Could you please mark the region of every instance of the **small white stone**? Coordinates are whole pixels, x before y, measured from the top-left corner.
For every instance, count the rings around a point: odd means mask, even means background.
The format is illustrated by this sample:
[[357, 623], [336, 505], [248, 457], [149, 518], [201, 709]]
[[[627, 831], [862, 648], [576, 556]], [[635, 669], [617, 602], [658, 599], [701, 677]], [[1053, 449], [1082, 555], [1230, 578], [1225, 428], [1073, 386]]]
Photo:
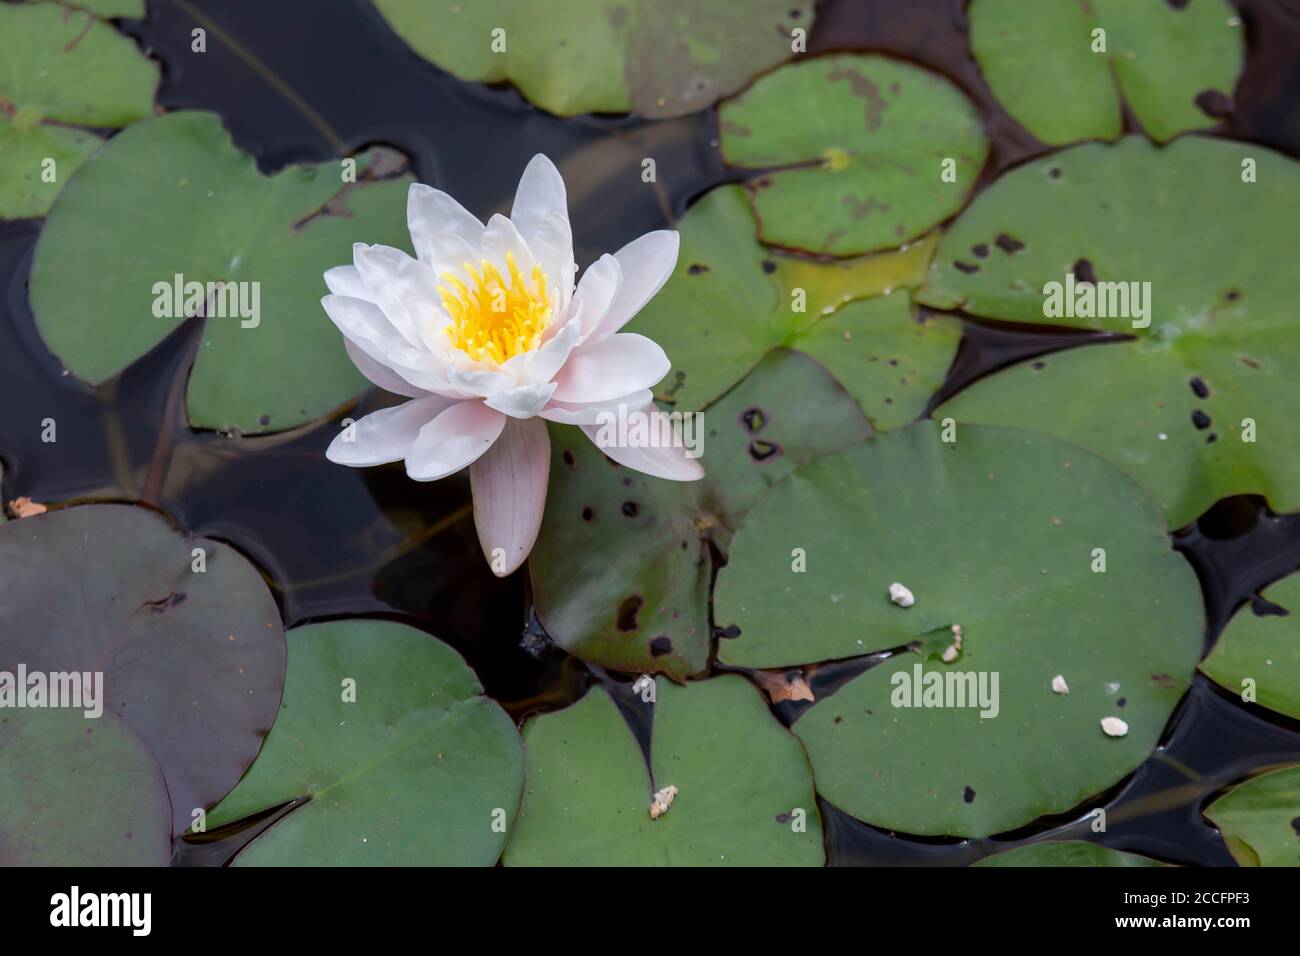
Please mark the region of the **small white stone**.
[[897, 605], [905, 608], [913, 606], [915, 602], [915, 598], [912, 592], [904, 585], [895, 581], [889, 587], [889, 596], [891, 601]]
[[1108, 736], [1117, 737], [1122, 737], [1127, 735], [1129, 729], [1127, 723], [1118, 717], [1110, 716], [1104, 718], [1100, 721], [1102, 729]]
[[946, 663], [952, 663], [958, 656], [962, 647], [963, 631], [961, 626], [955, 624], [950, 627], [954, 643], [944, 650], [942, 656], [942, 660]]
[[649, 809], [649, 813], [652, 820], [657, 819], [668, 811], [678, 793], [678, 788], [672, 784], [656, 792]]
[[1061, 695], [1068, 695], [1070, 691], [1067, 683], [1063, 676], [1058, 674], [1051, 680], [1051, 688], [1054, 693]]

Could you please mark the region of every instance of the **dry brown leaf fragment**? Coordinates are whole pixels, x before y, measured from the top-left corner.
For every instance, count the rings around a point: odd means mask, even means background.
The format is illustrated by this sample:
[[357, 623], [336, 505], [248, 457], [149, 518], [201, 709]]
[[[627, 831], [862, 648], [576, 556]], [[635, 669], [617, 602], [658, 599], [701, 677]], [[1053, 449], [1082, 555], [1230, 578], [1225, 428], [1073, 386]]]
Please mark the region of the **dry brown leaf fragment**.
[[18, 519], [36, 516], [44, 513], [48, 510], [45, 505], [34, 501], [28, 497], [19, 497], [10, 502], [9, 507], [10, 513]]
[[756, 670], [752, 672], [752, 676], [769, 698], [772, 704], [788, 701], [816, 701], [815, 696], [803, 672], [796, 670], [774, 671]]

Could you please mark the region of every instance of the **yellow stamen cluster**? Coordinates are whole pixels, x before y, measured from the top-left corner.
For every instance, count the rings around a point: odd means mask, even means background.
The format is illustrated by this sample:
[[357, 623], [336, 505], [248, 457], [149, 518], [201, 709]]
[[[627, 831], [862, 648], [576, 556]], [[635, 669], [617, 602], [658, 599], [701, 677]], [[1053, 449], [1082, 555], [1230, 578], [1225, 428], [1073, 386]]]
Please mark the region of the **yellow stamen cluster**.
[[478, 269], [467, 263], [462, 267], [471, 280], [468, 284], [451, 272], [444, 272], [441, 277], [445, 284], [438, 287], [443, 307], [453, 320], [446, 330], [453, 348], [463, 349], [471, 359], [501, 364], [510, 358], [538, 347], [551, 316], [551, 308], [545, 275], [540, 266], [534, 266], [528, 281], [521, 273], [512, 254], [507, 253], [508, 284], [495, 266], [484, 258]]

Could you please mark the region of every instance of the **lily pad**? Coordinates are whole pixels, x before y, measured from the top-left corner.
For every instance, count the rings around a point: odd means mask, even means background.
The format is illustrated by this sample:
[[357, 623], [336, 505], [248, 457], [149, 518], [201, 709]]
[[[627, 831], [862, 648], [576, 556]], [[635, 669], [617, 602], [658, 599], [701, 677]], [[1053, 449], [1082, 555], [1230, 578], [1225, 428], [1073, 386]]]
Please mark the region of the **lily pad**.
[[256, 569], [235, 550], [217, 541], [183, 535], [153, 512], [127, 505], [89, 505], [51, 512], [0, 525], [0, 669], [14, 673], [20, 663], [30, 672], [101, 672], [105, 714], [119, 717], [146, 745], [161, 768], [172, 802], [174, 824], [178, 833], [190, 824], [192, 810], [212, 805], [229, 790], [252, 761], [273, 718], [284, 674], [284, 649], [278, 608]]
[[1045, 144], [1058, 145], [1089, 138], [1116, 139], [1122, 132], [1122, 96], [1146, 132], [1162, 143], [1183, 132], [1217, 125], [1217, 114], [1227, 108], [1245, 57], [1242, 21], [1228, 0], [1185, 0], [1178, 2], [1115, 0], [1046, 0], [1028, 6], [1021, 0], [972, 0], [969, 11], [972, 50], [994, 94], [1013, 117]]
[[[236, 150], [215, 113], [179, 112], [140, 123], [119, 134], [68, 184], [57, 200], [37, 244], [29, 289], [38, 327], [47, 345], [77, 378], [96, 384], [116, 375], [204, 307], [175, 286], [201, 282], [212, 303], [186, 393], [189, 421], [196, 427], [254, 433], [283, 430], [328, 414], [362, 390], [366, 384], [347, 356], [340, 336], [319, 308], [324, 270], [349, 260], [354, 241], [406, 247], [405, 196], [410, 177], [390, 178], [401, 165], [391, 151], [373, 149], [356, 157], [356, 182], [341, 181], [348, 168], [338, 161], [288, 168], [271, 177], [260, 175], [251, 157]], [[226, 283], [222, 290], [209, 291], [207, 283]]]
[[884, 56], [848, 54], [814, 59], [787, 65], [756, 81], [751, 88], [719, 108], [722, 155], [729, 165], [768, 171], [749, 183], [763, 242], [816, 253], [845, 256], [894, 247], [924, 234], [961, 208], [976, 182], [989, 149], [977, 111], [960, 91], [940, 75]]
[[739, 381], [773, 348], [800, 349], [825, 364], [857, 401], [877, 429], [896, 427], [916, 419], [943, 381], [960, 340], [960, 324], [948, 317], [915, 314], [905, 290], [920, 285], [937, 244], [937, 233], [902, 250], [831, 263], [769, 249], [755, 239], [756, 223], [741, 186], [724, 186], [709, 193], [693, 206], [680, 224], [681, 247], [675, 274], [628, 326], [660, 343], [675, 364], [657, 390], [679, 410], [701, 409]]
[[1257, 611], [1248, 606], [1237, 611], [1219, 638], [1212, 652], [1200, 665], [1200, 669], [1214, 681], [1239, 696], [1249, 685], [1254, 693], [1254, 702], [1300, 721], [1300, 572], [1291, 575], [1262, 592], [1263, 603]]
[[1206, 808], [1205, 815], [1220, 831], [1227, 847], [1240, 866], [1300, 866], [1300, 765], [1275, 770], [1253, 778], [1233, 788]]
[[59, 0], [65, 5], [89, 11], [102, 18], [114, 18], [143, 19], [145, 15], [145, 0]]
[[545, 17], [511, 0], [376, 0], [376, 6], [391, 28], [421, 56], [465, 81], [513, 82], [528, 100], [548, 111], [565, 116], [589, 112], [633, 112], [652, 118], [674, 117], [701, 110], [744, 86], [752, 77], [792, 56], [795, 28], [812, 28], [814, 0], [555, 0], [546, 6]]
[[[606, 691], [597, 685], [579, 702], [561, 711], [529, 719], [523, 730], [528, 757], [527, 784], [519, 818], [502, 860], [506, 866], [818, 866], [824, 862], [821, 827], [810, 769], [801, 745], [771, 715], [758, 691], [739, 676], [726, 675], [683, 687], [656, 679], [649, 770], [638, 742]], [[652, 820], [649, 809], [655, 793], [671, 786], [678, 789], [666, 813]]]
[[711, 636], [708, 601], [716, 554], [725, 555], [732, 536], [747, 512], [767, 489], [807, 460], [863, 439], [871, 430], [855, 404], [818, 364], [797, 352], [772, 352], [740, 385], [703, 413], [700, 431], [706, 477], [698, 482], [669, 482], [614, 465], [579, 429], [552, 425], [553, 449], [548, 504], [530, 566], [537, 616], [550, 635], [570, 653], [601, 666], [629, 672], [663, 672], [680, 679], [703, 670], [708, 662]]
[[86, 718], [81, 710], [53, 708], [28, 710], [0, 709], [0, 866], [166, 866], [171, 856], [171, 808], [160, 768], [144, 741], [107, 709], [99, 718]]
[[[934, 417], [1040, 429], [1089, 448], [1126, 469], [1151, 492], [1174, 527], [1191, 521], [1222, 496], [1253, 493], [1265, 495], [1276, 511], [1300, 511], [1300, 421], [1292, 412], [1295, 379], [1300, 375], [1300, 323], [1294, 310], [1300, 284], [1286, 252], [1300, 244], [1300, 223], [1276, 214], [1300, 193], [1300, 165], [1257, 145], [1190, 137], [1160, 149], [1137, 136], [1113, 146], [1088, 144], [1036, 161], [1009, 173], [979, 196], [945, 236], [918, 300], [942, 308], [960, 307], [979, 316], [1032, 323], [1089, 327], [1131, 334], [1134, 340], [1086, 346], [1013, 367], [974, 384], [938, 410]], [[1107, 317], [1048, 315], [1052, 282], [1060, 284], [1062, 307], [1074, 278], [1094, 280], [1075, 287], [1074, 303], [1104, 292]], [[1214, 223], [1213, 242], [1205, 241], [1205, 223]], [[1250, 169], [1257, 181], [1242, 182]]]
[[7, 173], [0, 183], [0, 219], [43, 216], [64, 183], [102, 141], [96, 134], [76, 127], [117, 128], [152, 115], [154, 94], [159, 80], [158, 67], [138, 50], [136, 44], [90, 14], [53, 3], [0, 4], [0, 60], [6, 67], [0, 78], [0, 160]]
[[519, 734], [501, 706], [486, 698], [474, 673], [451, 646], [409, 627], [384, 621], [350, 620], [304, 626], [286, 633], [289, 662], [280, 712], [255, 763], [232, 793], [207, 816], [209, 829], [296, 801], [301, 803], [256, 838], [235, 858], [236, 865], [307, 866], [417, 865], [490, 866], [497, 861], [518, 808], [523, 779], [523, 756]]
[[1086, 841], [1045, 841], [1021, 846], [983, 858], [973, 866], [982, 867], [1160, 867], [1163, 863], [1141, 855], [1114, 850]]
[[[948, 444], [939, 425], [924, 421], [801, 467], [757, 504], [737, 533], [715, 589], [715, 622], [736, 636], [720, 642], [719, 659], [728, 665], [773, 668], [914, 646], [872, 667], [804, 712], [793, 727], [808, 747], [822, 797], [872, 825], [910, 833], [983, 836], [1012, 829], [1043, 815], [1064, 812], [1122, 779], [1148, 756], [1190, 680], [1201, 650], [1205, 616], [1194, 572], [1170, 545], [1161, 517], [1134, 482], [1106, 461], [1046, 435], [1010, 429], [959, 425]], [[950, 664], [925, 655], [931, 634], [951, 634], [955, 625], [963, 632], [958, 655]], [[890, 602], [889, 589], [897, 581], [911, 590], [916, 602], [907, 609]], [[1107, 716], [1118, 716], [1129, 725], [1126, 737], [1108, 737], [1099, 724]], [[927, 698], [921, 693], [936, 680], [950, 690], [947, 697]], [[1065, 676], [1069, 694], [1053, 693], [1054, 676]]]

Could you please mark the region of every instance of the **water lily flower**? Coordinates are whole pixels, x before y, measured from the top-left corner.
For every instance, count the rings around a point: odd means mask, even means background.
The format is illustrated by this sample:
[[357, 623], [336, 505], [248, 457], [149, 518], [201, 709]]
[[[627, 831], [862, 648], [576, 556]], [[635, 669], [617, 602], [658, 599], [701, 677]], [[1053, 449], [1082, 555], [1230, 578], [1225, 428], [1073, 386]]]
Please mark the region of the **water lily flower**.
[[[546, 421], [578, 425], [596, 442], [597, 424], [613, 414], [653, 412], [651, 389], [671, 368], [665, 353], [652, 339], [619, 331], [662, 287], [675, 268], [680, 240], [673, 230], [651, 232], [596, 260], [577, 282], [565, 185], [551, 160], [537, 154], [523, 172], [509, 218], [496, 214], [485, 225], [446, 193], [418, 183], [409, 188], [407, 217], [415, 258], [396, 248], [358, 243], [353, 247], [354, 265], [328, 269], [324, 277], [330, 293], [321, 300], [357, 368], [375, 385], [411, 400], [362, 417], [337, 436], [326, 451], [330, 461], [351, 466], [372, 466], [404, 459], [407, 475], [418, 481], [436, 480], [469, 467], [478, 539], [493, 571], [500, 576], [515, 570], [529, 554], [540, 527], [548, 484], [550, 447]], [[703, 468], [681, 446], [662, 443], [650, 447], [601, 447], [615, 462], [662, 479], [688, 481], [703, 477]]]

